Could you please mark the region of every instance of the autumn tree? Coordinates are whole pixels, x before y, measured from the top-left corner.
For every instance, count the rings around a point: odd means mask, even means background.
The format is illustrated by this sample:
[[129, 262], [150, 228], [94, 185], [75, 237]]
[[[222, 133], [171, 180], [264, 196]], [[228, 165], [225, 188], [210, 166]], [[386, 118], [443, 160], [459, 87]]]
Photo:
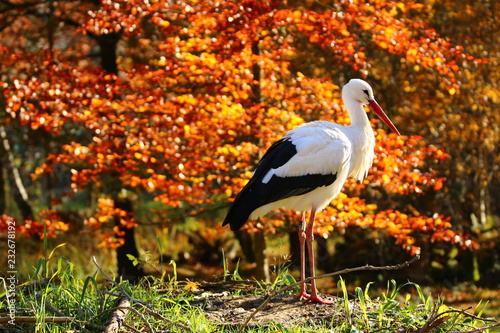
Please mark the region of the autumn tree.
[[[376, 48], [367, 49], [367, 54], [374, 59], [372, 71], [378, 78], [382, 88], [392, 92], [386, 96], [387, 100], [396, 110], [395, 121], [407, 124], [408, 133], [420, 134], [435, 146], [445, 151], [450, 157], [430, 166], [444, 176], [443, 189], [439, 191], [426, 191], [421, 200], [411, 202], [414, 208], [423, 212], [439, 211], [446, 216], [450, 216], [455, 228], [474, 235], [483, 249], [475, 252], [474, 257], [463, 252], [461, 256], [467, 258], [456, 273], [466, 279], [490, 279], [495, 273], [495, 268], [480, 265], [482, 272], [477, 269], [477, 262], [487, 262], [498, 255], [498, 243], [491, 238], [498, 228], [498, 210], [496, 196], [499, 181], [498, 162], [499, 117], [498, 113], [499, 93], [496, 75], [498, 71], [498, 33], [498, 23], [495, 16], [497, 3], [488, 1], [479, 3], [474, 1], [450, 2], [433, 2], [423, 1], [424, 10], [412, 11], [410, 15], [411, 20], [426, 21], [428, 29], [441, 36], [443, 42], [454, 45], [452, 50], [463, 53], [450, 62], [449, 57], [438, 44], [428, 43], [416, 51], [424, 51], [431, 47], [443, 53], [432, 60], [437, 63], [454, 69], [452, 76], [437, 75], [418, 62], [400, 61]], [[449, 251], [444, 251], [441, 261], [446, 261]], [[450, 85], [450, 80], [459, 86]]]
[[[145, 193], [162, 205], [167, 224], [180, 223], [188, 216], [196, 216], [209, 209], [221, 212], [249, 178], [263, 152], [287, 131], [306, 121], [321, 119], [347, 124], [349, 120], [340, 100], [340, 86], [353, 76], [367, 77], [381, 94], [380, 101], [403, 124], [404, 112], [391, 106], [394, 101], [381, 92], [388, 88], [383, 65], [374, 55], [439, 75], [438, 83], [449, 93], [460, 89], [459, 72], [467, 64], [475, 64], [476, 58], [465, 58], [462, 48], [441, 37], [416, 14], [425, 9], [423, 5], [408, 1], [339, 2], [332, 5], [316, 4], [310, 8], [300, 3], [246, 0], [211, 2], [86, 1], [18, 2], [3, 2], [2, 16], [8, 19], [2, 29], [2, 82], [5, 113], [0, 120], [8, 129], [39, 137], [44, 159], [32, 173], [35, 180], [47, 179], [46, 188], [53, 190], [55, 174], [70, 177], [70, 192], [76, 193], [91, 188], [97, 208], [94, 215], [86, 219], [87, 227], [96, 229], [103, 245], [124, 249], [125, 239], [134, 240], [132, 231], [138, 224], [133, 212], [133, 194]], [[394, 196], [410, 198], [426, 191], [442, 192], [443, 178], [430, 167], [443, 162], [448, 155], [419, 136], [396, 136], [377, 128], [377, 157], [369, 177], [362, 184], [346, 183], [346, 195], [339, 196], [321, 215], [315, 232], [326, 238], [335, 227], [355, 226], [383, 230], [412, 255], [420, 252], [414, 232], [428, 233], [430, 240], [442, 240], [464, 246], [474, 246], [460, 233], [452, 230], [450, 221], [435, 207], [426, 211], [409, 208], [408, 204], [399, 205]], [[247, 230], [261, 235], [261, 248], [264, 234], [286, 229], [290, 223], [280, 213], [247, 224]], [[207, 238], [221, 237], [224, 232], [217, 219], [209, 219], [198, 232]], [[47, 214], [43, 222], [31, 220], [30, 231], [51, 222], [55, 229], [63, 227], [56, 215]], [[382, 209], [378, 208], [373, 198], [386, 198]], [[112, 228], [104, 229], [112, 219], [117, 223]], [[46, 191], [52, 200], [60, 196]]]

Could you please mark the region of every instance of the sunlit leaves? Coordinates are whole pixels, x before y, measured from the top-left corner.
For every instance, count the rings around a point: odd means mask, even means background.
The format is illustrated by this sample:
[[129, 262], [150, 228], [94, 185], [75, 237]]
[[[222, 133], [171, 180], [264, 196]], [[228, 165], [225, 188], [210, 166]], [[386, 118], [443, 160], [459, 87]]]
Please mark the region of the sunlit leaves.
[[421, 136], [399, 137], [394, 134], [387, 135], [384, 131], [379, 130], [376, 136], [378, 144], [376, 148], [377, 154], [368, 181], [369, 183], [379, 185], [392, 192], [400, 194], [418, 193], [422, 193], [424, 188], [437, 190], [441, 189], [443, 178], [438, 176], [436, 171], [429, 171], [425, 172], [421, 170], [426, 160], [429, 163], [436, 163], [443, 160], [449, 155], [445, 152], [427, 144]]
[[[42, 131], [57, 140], [45, 163], [34, 169], [34, 180], [63, 166], [71, 179], [71, 191], [78, 192], [91, 186], [98, 193], [126, 190], [149, 195], [168, 212], [196, 213], [208, 205], [231, 200], [245, 184], [265, 150], [289, 130], [305, 122], [320, 119], [350, 124], [340, 99], [340, 87], [345, 73], [354, 71], [366, 75], [375, 62], [367, 51], [374, 48], [419, 72], [423, 69], [442, 77], [444, 91], [451, 97], [460, 94], [457, 78], [461, 62], [476, 60], [463, 55], [463, 48], [453, 45], [422, 21], [409, 15], [423, 10], [423, 5], [412, 2], [374, 1], [365, 2], [351, 1], [316, 10], [294, 8], [277, 1], [146, 1], [102, 1], [99, 5], [87, 4], [81, 8], [74, 2], [53, 2], [61, 28], [57, 32], [62, 46], [36, 48], [24, 39], [21, 44], [11, 40], [2, 50], [3, 63], [15, 66], [11, 71], [12, 79], [3, 78], [2, 87], [9, 119], [32, 131]], [[455, 240], [449, 226], [439, 215], [428, 217], [418, 212], [413, 216], [399, 210], [377, 212], [378, 207], [358, 198], [363, 194], [412, 196], [443, 189], [443, 179], [427, 166], [446, 157], [446, 153], [416, 136], [397, 136], [378, 129], [376, 157], [369, 177], [361, 185], [351, 181], [345, 185], [350, 196], [340, 195], [319, 218], [317, 233], [327, 237], [335, 226], [355, 225], [385, 230], [412, 253], [418, 252], [410, 230], [432, 231], [435, 239]], [[106, 196], [99, 194], [97, 212], [86, 220], [87, 227], [98, 228], [117, 218], [121, 227], [135, 227], [136, 221]], [[103, 38], [110, 36], [118, 39], [117, 75], [104, 73], [89, 56]], [[280, 215], [247, 225], [250, 230], [265, 229], [272, 232], [288, 224]], [[120, 246], [120, 228], [103, 232], [101, 246]], [[201, 231], [212, 237], [221, 230], [208, 228]], [[28, 27], [35, 32], [42, 24], [35, 19]], [[415, 91], [407, 80], [408, 93]], [[435, 229], [421, 226], [436, 223]], [[63, 30], [69, 23], [75, 30]]]
[[58, 233], [69, 231], [69, 224], [62, 221], [55, 211], [47, 210], [42, 210], [39, 215], [39, 220], [35, 220], [31, 218], [26, 219], [21, 225], [12, 217], [5, 215], [0, 215], [0, 232], [8, 233], [18, 232], [28, 237], [35, 236], [35, 235], [41, 239], [46, 238], [52, 238], [56, 237]]
[[21, 233], [27, 236], [31, 236], [35, 235], [42, 239], [46, 236], [47, 238], [51, 238], [56, 237], [57, 232], [64, 232], [69, 230], [69, 224], [62, 221], [56, 212], [48, 210], [43, 210], [40, 214], [40, 220], [35, 220], [31, 218], [23, 221], [23, 225], [20, 225], [19, 229]]
[[[137, 226], [137, 224], [131, 213], [120, 208], [116, 208], [113, 200], [109, 198], [99, 197], [97, 211], [95, 215], [85, 220], [84, 224], [95, 230], [99, 230], [97, 237], [102, 241], [97, 245], [100, 247], [116, 248], [123, 245], [124, 241], [122, 237], [124, 233], [123, 228], [132, 228]], [[118, 223], [110, 230], [102, 231], [103, 224], [118, 218]]]

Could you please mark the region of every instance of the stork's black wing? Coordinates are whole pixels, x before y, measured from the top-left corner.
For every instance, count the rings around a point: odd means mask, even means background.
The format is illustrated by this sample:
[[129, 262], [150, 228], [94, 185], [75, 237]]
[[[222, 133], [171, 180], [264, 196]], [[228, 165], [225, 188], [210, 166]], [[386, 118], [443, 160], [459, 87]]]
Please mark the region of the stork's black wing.
[[231, 230], [238, 230], [244, 225], [253, 211], [263, 205], [290, 197], [305, 194], [319, 187], [326, 186], [332, 184], [336, 178], [336, 174], [308, 174], [306, 169], [303, 176], [281, 177], [274, 175], [265, 183], [263, 181], [264, 178], [271, 169], [276, 169], [284, 165], [297, 153], [297, 149], [290, 138], [285, 137], [272, 145], [260, 161], [252, 177], [242, 190], [238, 195], [231, 206], [225, 219], [223, 225], [230, 224]]

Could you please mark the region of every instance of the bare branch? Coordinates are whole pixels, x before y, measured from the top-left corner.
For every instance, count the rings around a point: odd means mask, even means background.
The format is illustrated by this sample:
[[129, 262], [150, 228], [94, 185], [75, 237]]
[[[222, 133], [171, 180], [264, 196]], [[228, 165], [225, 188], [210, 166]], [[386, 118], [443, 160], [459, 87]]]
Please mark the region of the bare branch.
[[[124, 295], [135, 304], [137, 304], [144, 308], [146, 312], [147, 312], [151, 315], [156, 318], [164, 321], [181, 328], [188, 332], [194, 332], [189, 327], [179, 323], [173, 321], [161, 315], [157, 312], [153, 310], [151, 305], [147, 303], [133, 298], [126, 292], [122, 286], [115, 281], [107, 274], [104, 271], [98, 264], [96, 260], [95, 256], [92, 256], [92, 261], [100, 272], [105, 276], [107, 280], [117, 287], [123, 295]], [[129, 306], [128, 309], [139, 315], [144, 321], [150, 332], [154, 332], [154, 330], [151, 326], [149, 322], [144, 318], [144, 316], [135, 309]]]
[[[45, 322], [56, 323], [65, 323], [74, 322], [74, 319], [70, 317], [64, 317], [66, 316], [61, 317], [57, 316], [47, 316], [43, 318]], [[36, 323], [38, 319], [37, 317], [33, 316], [16, 316], [15, 321], [17, 323]], [[10, 317], [0, 317], [0, 324], [5, 324], [11, 321]]]
[[28, 194], [19, 170], [15, 164], [14, 154], [12, 152], [11, 146], [5, 126], [0, 124], [0, 141], [1, 139], [0, 151], [4, 157], [7, 170], [7, 174], [12, 192], [13, 197], [22, 215], [25, 220], [33, 216], [33, 211], [29, 202]]
[[[474, 329], [475, 330], [465, 331], [451, 331], [447, 333], [474, 333], [485, 332], [490, 329], [498, 327], [500, 327], [500, 323], [496, 323], [496, 324], [491, 325], [480, 328]], [[482, 320], [486, 320], [484, 319], [479, 319]]]
[[309, 282], [313, 280], [328, 277], [330, 277], [357, 271], [372, 270], [378, 271], [383, 270], [397, 270], [409, 266], [421, 258], [417, 255], [412, 259], [403, 263], [391, 266], [377, 266], [367, 265], [359, 267], [352, 268], [348, 268], [343, 270], [325, 274], [320, 275], [313, 277], [309, 277], [305, 279], [289, 285], [285, 287], [280, 289], [267, 297], [267, 298], [246, 320], [241, 326], [238, 331], [238, 333], [241, 333], [246, 326], [255, 315], [263, 308], [268, 304], [271, 299], [287, 290], [300, 284]]
[[119, 299], [117, 307], [113, 312], [103, 333], [115, 333], [119, 332], [121, 327], [124, 322], [127, 315], [129, 311], [130, 305], [130, 299], [126, 296]]

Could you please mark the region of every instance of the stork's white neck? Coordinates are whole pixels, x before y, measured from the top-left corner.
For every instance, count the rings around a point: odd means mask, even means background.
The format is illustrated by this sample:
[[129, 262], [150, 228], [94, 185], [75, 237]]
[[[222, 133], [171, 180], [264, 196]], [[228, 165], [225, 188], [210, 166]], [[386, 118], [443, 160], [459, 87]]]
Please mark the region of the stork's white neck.
[[351, 125], [347, 126], [347, 131], [346, 132], [352, 144], [352, 151], [350, 165], [349, 176], [361, 181], [365, 178], [372, 164], [374, 156], [375, 138], [374, 133], [365, 110], [360, 102], [352, 99], [344, 99], [344, 102], [348, 111], [351, 121]]
[[370, 130], [371, 128], [367, 114], [362, 104], [358, 101], [351, 98], [344, 98], [344, 103], [349, 115], [351, 121], [351, 125], [361, 127], [370, 126]]

